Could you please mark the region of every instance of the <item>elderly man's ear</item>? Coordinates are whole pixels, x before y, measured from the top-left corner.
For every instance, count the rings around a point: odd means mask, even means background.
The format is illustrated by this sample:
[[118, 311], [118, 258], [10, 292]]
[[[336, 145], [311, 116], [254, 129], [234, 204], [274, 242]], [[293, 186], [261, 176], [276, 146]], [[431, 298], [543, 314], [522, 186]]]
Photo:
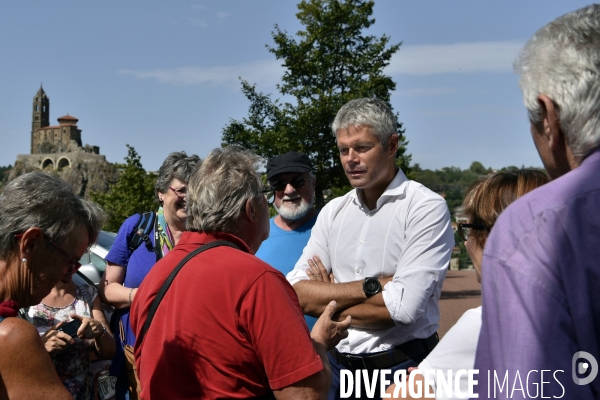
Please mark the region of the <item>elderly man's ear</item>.
[[256, 199], [247, 199], [245, 205], [244, 214], [245, 216], [250, 222], [255, 223], [258, 219], [258, 208], [256, 208], [260, 205], [256, 204]]
[[556, 106], [552, 100], [547, 96], [543, 94], [540, 94], [537, 99], [542, 111], [542, 128], [541, 133], [543, 137], [550, 149], [555, 151], [567, 145], [565, 138], [560, 128], [560, 120], [559, 122]]
[[553, 179], [576, 168], [578, 165], [572, 152], [566, 137], [561, 129], [557, 106], [554, 103], [551, 98], [541, 93], [537, 99], [542, 111], [542, 121], [536, 129], [539, 139], [538, 144], [546, 147], [547, 152], [539, 149], [541, 155], [544, 153], [552, 154], [553, 162], [556, 171], [554, 175], [548, 171]]

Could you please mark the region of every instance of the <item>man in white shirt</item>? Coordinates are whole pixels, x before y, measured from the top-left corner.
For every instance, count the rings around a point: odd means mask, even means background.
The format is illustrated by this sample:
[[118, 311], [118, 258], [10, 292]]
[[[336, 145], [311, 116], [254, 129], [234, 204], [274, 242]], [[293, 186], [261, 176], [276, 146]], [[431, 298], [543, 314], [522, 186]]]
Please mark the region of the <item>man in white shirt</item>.
[[[447, 206], [443, 198], [416, 182], [408, 180], [395, 163], [399, 140], [395, 115], [384, 101], [371, 98], [352, 100], [340, 109], [332, 125], [344, 170], [354, 190], [328, 203], [318, 216], [309, 241], [295, 267], [287, 276], [296, 291], [305, 314], [318, 317], [332, 298], [338, 302], [338, 318], [352, 317], [352, 325], [348, 335], [329, 356], [332, 370], [332, 386], [328, 399], [340, 399], [340, 390], [348, 391], [348, 387], [340, 388], [340, 370], [359, 370], [367, 370], [370, 377], [374, 369], [404, 369], [418, 364], [436, 344], [439, 315], [438, 301], [454, 243], [454, 236]], [[363, 385], [360, 395], [352, 398], [380, 398], [380, 387], [373, 393]], [[332, 271], [336, 282], [328, 282], [327, 276]]]

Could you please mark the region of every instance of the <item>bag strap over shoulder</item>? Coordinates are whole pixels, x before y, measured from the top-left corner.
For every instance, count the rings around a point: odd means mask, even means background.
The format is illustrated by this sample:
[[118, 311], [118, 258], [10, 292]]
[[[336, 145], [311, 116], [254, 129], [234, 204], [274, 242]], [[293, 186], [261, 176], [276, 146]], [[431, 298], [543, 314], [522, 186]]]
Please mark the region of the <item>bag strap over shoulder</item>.
[[144, 241], [149, 251], [154, 251], [154, 247], [150, 238], [149, 235], [152, 230], [154, 226], [154, 221], [156, 217], [156, 213], [152, 211], [148, 211], [140, 215], [140, 219], [134, 230], [131, 240], [128, 246], [131, 251], [136, 250]]
[[202, 252], [216, 247], [223, 246], [231, 247], [239, 250], [239, 247], [232, 243], [227, 241], [219, 240], [220, 241], [215, 241], [202, 246], [188, 254], [185, 258], [181, 260], [165, 281], [158, 292], [151, 305], [148, 314], [141, 331], [136, 339], [137, 342], [141, 344], [151, 324], [158, 307], [175, 278], [185, 264], [191, 259]]

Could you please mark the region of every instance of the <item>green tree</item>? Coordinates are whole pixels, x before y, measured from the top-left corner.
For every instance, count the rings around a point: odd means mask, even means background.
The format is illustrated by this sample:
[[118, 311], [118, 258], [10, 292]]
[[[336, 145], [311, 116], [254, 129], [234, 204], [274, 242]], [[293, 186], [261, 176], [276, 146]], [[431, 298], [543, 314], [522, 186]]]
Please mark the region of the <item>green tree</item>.
[[[350, 100], [363, 97], [377, 97], [389, 103], [391, 94], [396, 85], [390, 77], [383, 74], [383, 70], [389, 63], [392, 56], [399, 48], [401, 43], [389, 45], [389, 37], [384, 35], [380, 37], [363, 34], [375, 21], [372, 16], [374, 1], [356, 0], [304, 0], [299, 3], [297, 17], [304, 27], [295, 37], [282, 30], [276, 25], [272, 35], [275, 45], [267, 49], [283, 62], [285, 70], [281, 83], [277, 87], [281, 95], [291, 98], [293, 102], [282, 102], [262, 93], [257, 92], [256, 87], [242, 80], [242, 93], [250, 100], [249, 115], [241, 121], [233, 120], [223, 129], [222, 145], [236, 144], [253, 150], [266, 159], [293, 150], [308, 153], [315, 166], [317, 178], [316, 201], [318, 207], [324, 205], [326, 189], [331, 189], [329, 199], [349, 189], [348, 182], [341, 167], [335, 139], [330, 126], [339, 108]], [[406, 142], [402, 125], [399, 121], [396, 129], [400, 138], [396, 164], [409, 173], [410, 156], [406, 151]]]
[[6, 173], [12, 169], [12, 166], [10, 165], [6, 166], [0, 166], [0, 194], [3, 190], [3, 188], [4, 180], [7, 174]]
[[469, 169], [471, 171], [479, 175], [485, 175], [493, 172], [491, 168], [486, 169], [482, 164], [482, 163], [478, 161], [473, 161]]
[[7, 166], [0, 166], [0, 182], [2, 182], [5, 176], [6, 172], [13, 168], [11, 167], [13, 166], [9, 165]]
[[125, 158], [126, 164], [116, 164], [117, 168], [122, 170], [117, 182], [109, 188], [108, 192], [104, 193], [98, 192], [92, 192], [91, 195], [92, 200], [98, 203], [105, 211], [108, 217], [103, 227], [106, 230], [116, 232], [124, 221], [130, 216], [137, 213], [156, 209], [155, 198], [155, 192], [154, 185], [156, 180], [156, 176], [152, 174], [147, 174], [140, 161], [140, 157], [134, 148], [127, 144], [128, 154]]

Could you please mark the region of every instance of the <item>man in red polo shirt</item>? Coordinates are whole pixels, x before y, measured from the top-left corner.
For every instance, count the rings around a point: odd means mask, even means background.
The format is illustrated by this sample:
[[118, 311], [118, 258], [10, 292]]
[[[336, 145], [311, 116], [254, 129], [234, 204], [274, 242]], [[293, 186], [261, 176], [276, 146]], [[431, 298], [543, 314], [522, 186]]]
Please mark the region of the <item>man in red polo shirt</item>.
[[[296, 294], [283, 275], [253, 255], [269, 234], [269, 204], [257, 169], [260, 159], [252, 153], [235, 147], [214, 150], [190, 179], [187, 198], [189, 232], [183, 234], [177, 246], [150, 271], [137, 292], [131, 310], [132, 327], [138, 339], [135, 349], [136, 362], [142, 387], [141, 398], [146, 399], [174, 399], [191, 398], [214, 399], [252, 398], [279, 399], [323, 399], [329, 389], [330, 377], [326, 351], [347, 334], [350, 318], [338, 324], [330, 319], [335, 310], [334, 301], [309, 334]], [[183, 258], [201, 246], [221, 239], [236, 247], [223, 246], [209, 249], [191, 258], [176, 276], [157, 309], [147, 333], [139, 340], [151, 304], [167, 278]]]

